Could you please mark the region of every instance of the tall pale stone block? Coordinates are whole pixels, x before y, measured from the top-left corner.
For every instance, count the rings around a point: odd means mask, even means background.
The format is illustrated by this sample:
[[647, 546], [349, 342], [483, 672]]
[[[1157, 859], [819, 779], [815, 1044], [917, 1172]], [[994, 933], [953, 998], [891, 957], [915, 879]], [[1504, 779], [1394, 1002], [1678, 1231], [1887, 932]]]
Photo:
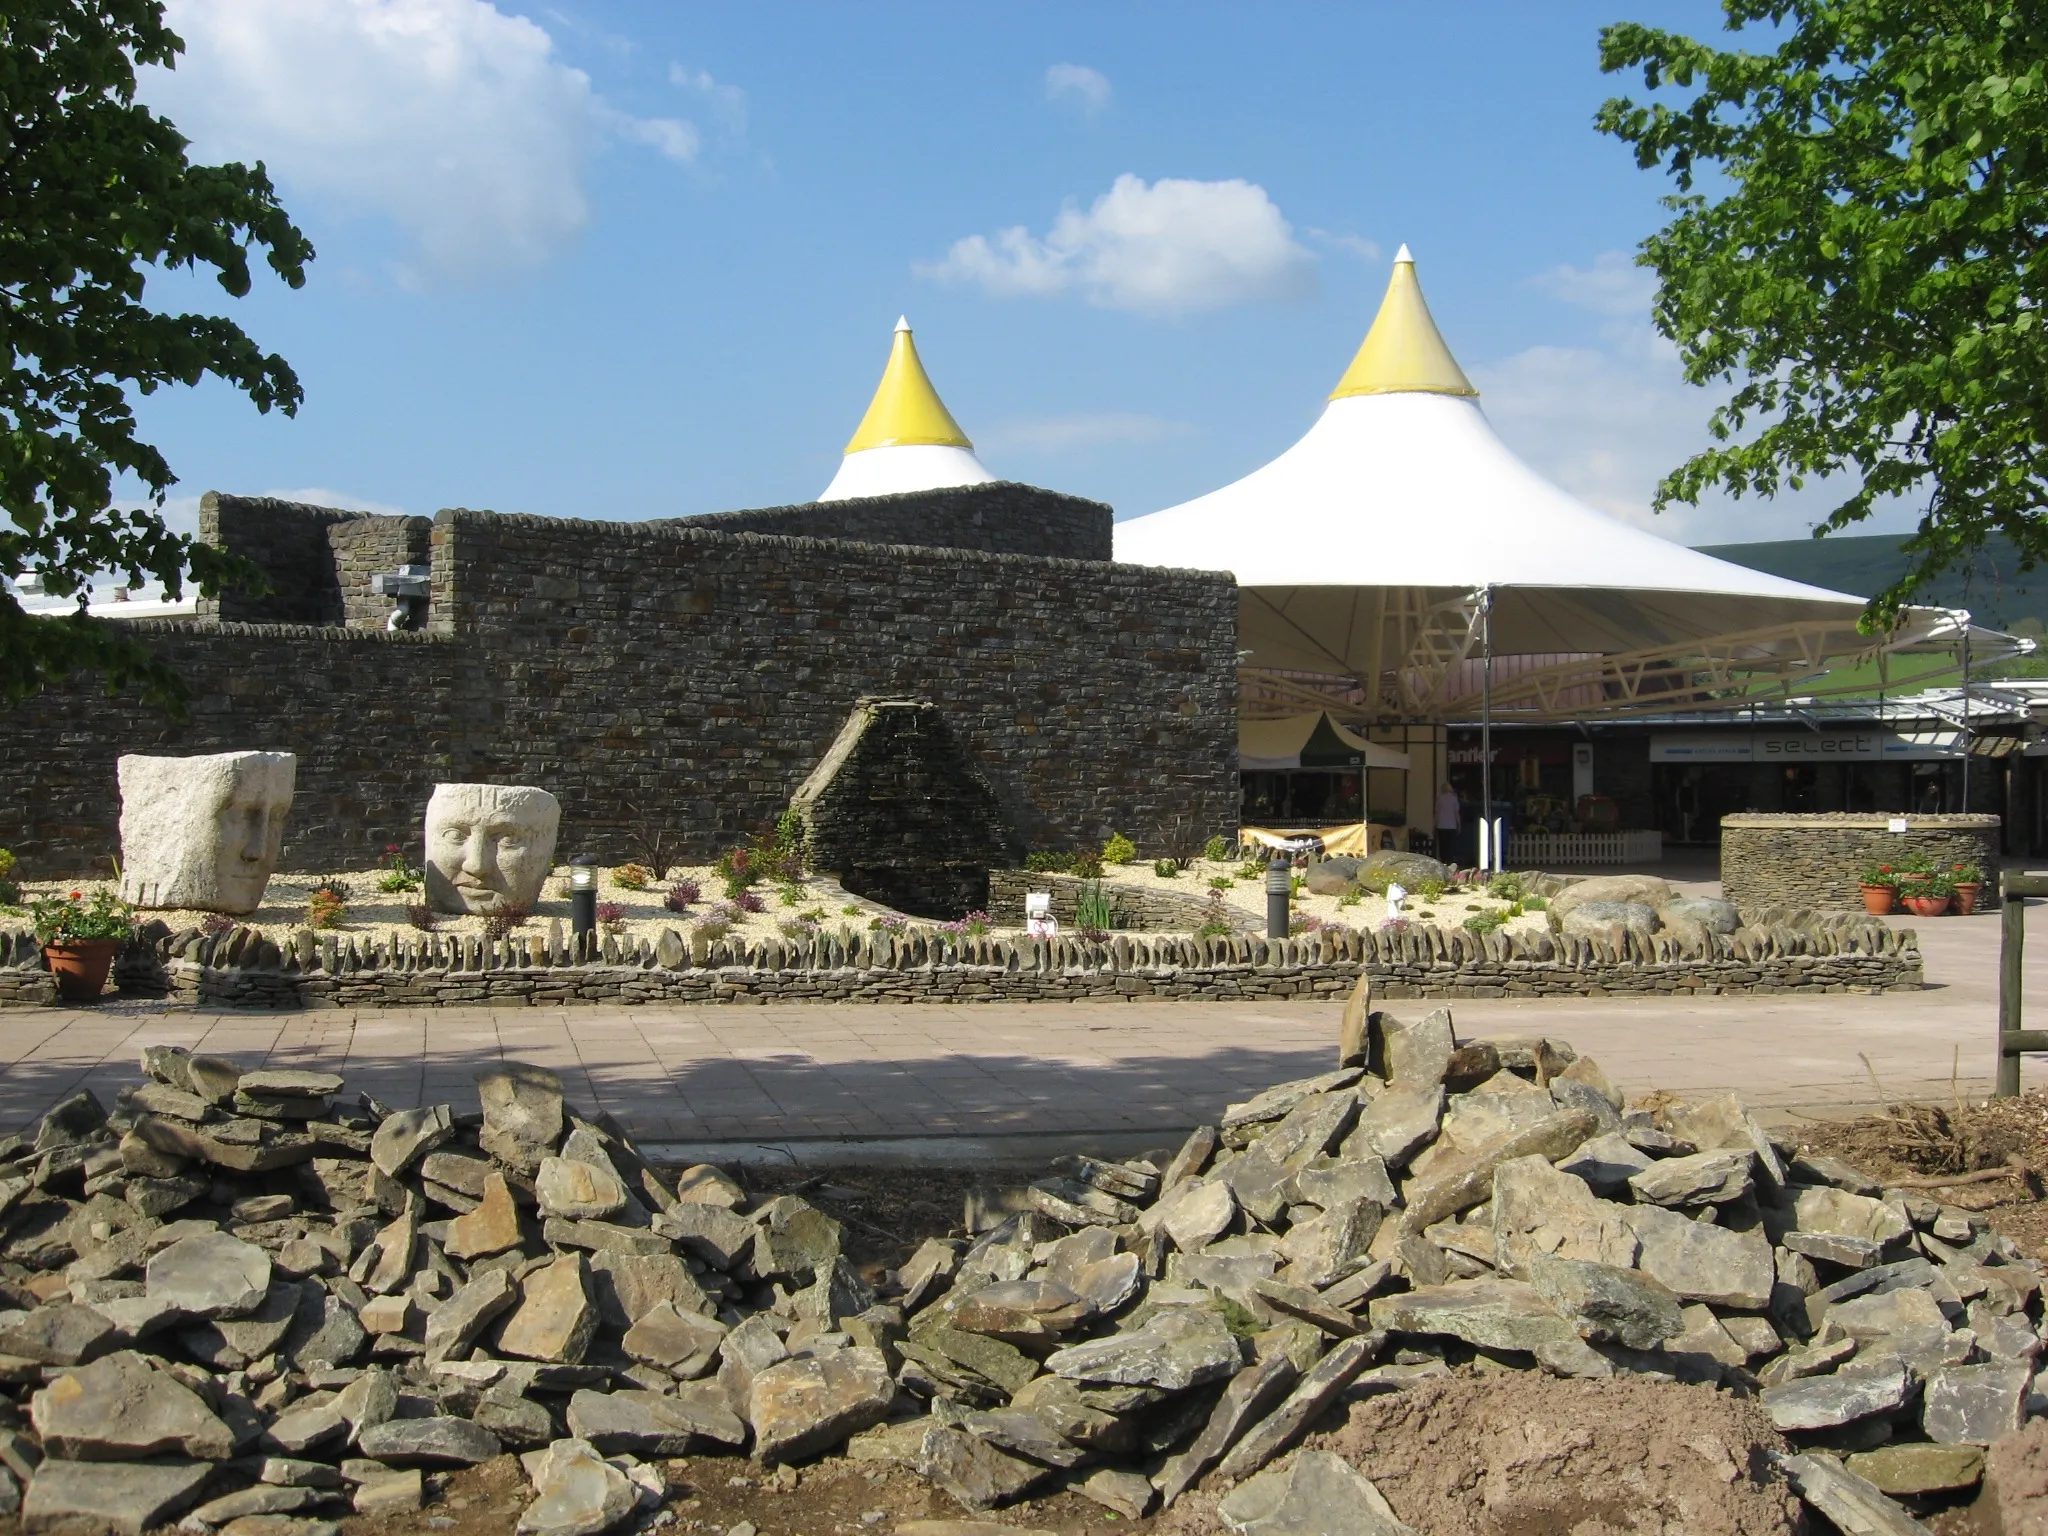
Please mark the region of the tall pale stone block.
[[560, 818], [560, 804], [549, 792], [530, 786], [447, 783], [436, 785], [428, 804], [425, 823], [426, 883], [429, 902], [440, 911], [486, 913], [509, 905], [533, 906], [551, 869]]
[[246, 914], [257, 909], [280, 855], [286, 819], [293, 797], [296, 757], [290, 753], [249, 751], [179, 758], [124, 754], [117, 765], [121, 802], [122, 898], [146, 908], [179, 908]]

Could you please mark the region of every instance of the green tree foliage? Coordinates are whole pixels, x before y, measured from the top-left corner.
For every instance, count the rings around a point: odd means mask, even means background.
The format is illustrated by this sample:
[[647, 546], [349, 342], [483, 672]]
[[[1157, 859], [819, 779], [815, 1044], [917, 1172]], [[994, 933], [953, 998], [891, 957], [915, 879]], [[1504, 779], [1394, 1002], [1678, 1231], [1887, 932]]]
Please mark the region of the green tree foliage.
[[[155, 508], [176, 479], [162, 454], [137, 438], [130, 397], [213, 375], [241, 389], [260, 410], [295, 411], [302, 392], [292, 369], [222, 317], [156, 313], [143, 302], [149, 270], [210, 267], [228, 294], [244, 297], [251, 286], [249, 251], [262, 247], [272, 270], [292, 287], [301, 286], [313, 249], [281, 208], [262, 165], [194, 166], [175, 127], [135, 100], [137, 65], [172, 65], [183, 44], [166, 26], [160, 0], [9, 0], [0, 10], [0, 509], [0, 572], [36, 571], [59, 596], [81, 593], [96, 570], [123, 571], [132, 585], [153, 576], [176, 595], [188, 575], [209, 595], [225, 583], [261, 580], [248, 563], [168, 530], [155, 510], [120, 511], [111, 506], [114, 478], [125, 472], [143, 483]], [[0, 701], [17, 700], [76, 670], [102, 673], [110, 690], [137, 681], [153, 700], [177, 708], [186, 696], [181, 680], [120, 627], [82, 617], [32, 618], [0, 592]]]
[[1608, 100], [1595, 122], [1675, 180], [1671, 223], [1644, 244], [1639, 260], [1660, 278], [1655, 323], [1678, 346], [1688, 380], [1737, 386], [1709, 423], [1716, 443], [1663, 479], [1657, 504], [1695, 503], [1707, 488], [1765, 495], [1844, 471], [1861, 486], [1833, 509], [1816, 534], [1851, 527], [1888, 496], [1916, 498], [1927, 510], [1907, 548], [1914, 566], [1875, 600], [1865, 626], [1884, 624], [1919, 586], [2001, 531], [2029, 564], [2048, 555], [2048, 531], [2041, 516], [2048, 416], [2048, 335], [2044, 335], [2044, 229], [2048, 229], [2048, 4], [2041, 0], [1723, 0], [1728, 29], [1772, 45], [1766, 51], [1720, 48], [1652, 27], [1621, 23], [1602, 32], [1603, 69], [1640, 72], [1650, 100]]

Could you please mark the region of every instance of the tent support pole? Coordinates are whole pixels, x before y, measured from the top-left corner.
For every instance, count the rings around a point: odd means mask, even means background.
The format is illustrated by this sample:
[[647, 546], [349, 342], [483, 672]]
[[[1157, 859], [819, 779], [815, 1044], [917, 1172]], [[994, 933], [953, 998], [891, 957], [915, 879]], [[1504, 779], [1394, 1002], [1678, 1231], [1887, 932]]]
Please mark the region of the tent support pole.
[[1498, 840], [1499, 825], [1493, 815], [1493, 762], [1491, 748], [1491, 711], [1492, 667], [1491, 624], [1492, 588], [1489, 584], [1480, 591], [1480, 614], [1482, 661], [1482, 709], [1480, 833], [1478, 851], [1481, 872], [1500, 868], [1500, 850], [1493, 846]]
[[1964, 625], [1961, 654], [1962, 673], [1961, 678], [1963, 726], [1963, 757], [1961, 777], [1961, 813], [1968, 814], [1971, 809], [1971, 761], [1973, 747], [1971, 705], [1971, 619], [1966, 613]]

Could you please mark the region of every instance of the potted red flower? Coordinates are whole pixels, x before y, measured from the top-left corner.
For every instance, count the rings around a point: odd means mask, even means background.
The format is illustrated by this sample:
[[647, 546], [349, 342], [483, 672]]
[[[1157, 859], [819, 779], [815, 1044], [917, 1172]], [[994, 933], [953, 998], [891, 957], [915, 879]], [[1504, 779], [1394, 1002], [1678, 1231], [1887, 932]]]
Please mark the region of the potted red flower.
[[1957, 863], [1952, 865], [1949, 875], [1954, 894], [1954, 911], [1961, 916], [1973, 914], [1983, 882], [1983, 874], [1979, 867], [1970, 863]]
[[102, 995], [110, 969], [122, 945], [132, 937], [134, 928], [133, 908], [103, 886], [88, 897], [75, 889], [64, 898], [31, 903], [34, 927], [62, 1000], [76, 1002], [94, 1002]]
[[1943, 915], [1949, 911], [1953, 898], [1954, 886], [1946, 872], [1934, 872], [1900, 893], [1905, 907], [1916, 916], [1929, 917]]
[[1860, 877], [1861, 893], [1868, 913], [1875, 915], [1886, 915], [1893, 911], [1899, 895], [1899, 875], [1892, 865], [1884, 862], [1867, 865]]

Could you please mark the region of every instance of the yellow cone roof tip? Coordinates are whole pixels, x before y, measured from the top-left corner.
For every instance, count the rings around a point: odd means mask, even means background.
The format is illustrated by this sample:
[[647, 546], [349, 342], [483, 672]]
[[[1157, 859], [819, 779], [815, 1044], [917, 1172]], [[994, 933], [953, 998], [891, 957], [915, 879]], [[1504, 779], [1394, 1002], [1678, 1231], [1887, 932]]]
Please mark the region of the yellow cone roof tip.
[[1403, 243], [1396, 255], [1389, 284], [1377, 315], [1363, 343], [1329, 399], [1335, 400], [1352, 396], [1414, 392], [1476, 397], [1479, 393], [1462, 370], [1439, 332], [1424, 298], [1409, 248]]
[[888, 362], [865, 416], [844, 451], [848, 454], [887, 446], [932, 445], [972, 449], [972, 443], [944, 405], [921, 363], [907, 318], [898, 317]]

